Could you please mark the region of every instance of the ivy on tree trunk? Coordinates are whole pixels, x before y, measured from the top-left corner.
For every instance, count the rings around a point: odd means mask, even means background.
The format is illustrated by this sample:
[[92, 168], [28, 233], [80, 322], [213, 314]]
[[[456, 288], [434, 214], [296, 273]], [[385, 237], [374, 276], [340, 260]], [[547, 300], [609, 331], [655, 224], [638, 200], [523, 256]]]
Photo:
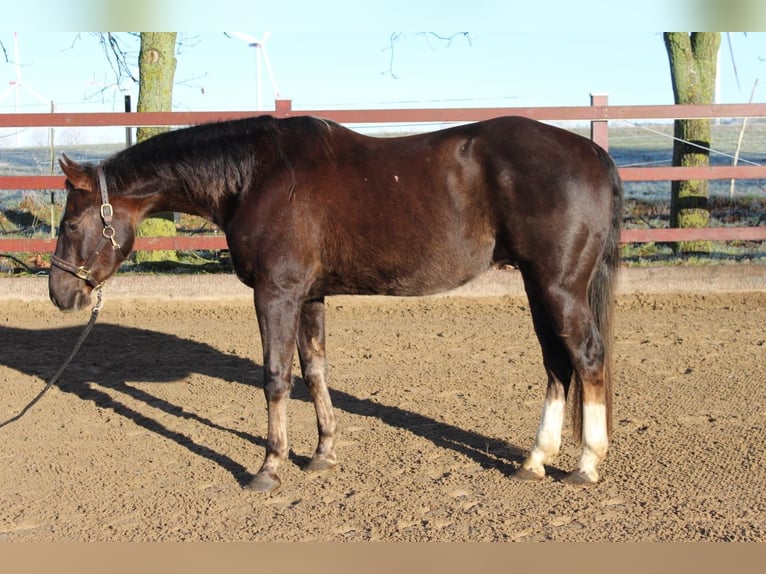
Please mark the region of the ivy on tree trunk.
[[[717, 68], [717, 58], [720, 42], [720, 32], [665, 32], [664, 41], [669, 59], [675, 104], [712, 104], [714, 98]], [[689, 228], [707, 226], [710, 218], [708, 203], [709, 193], [707, 180], [672, 181], [671, 188], [671, 227]], [[709, 153], [711, 138], [711, 119], [676, 119], [674, 125], [673, 166], [709, 166]], [[710, 241], [678, 242], [676, 250], [682, 252], [706, 252], [710, 250]]]

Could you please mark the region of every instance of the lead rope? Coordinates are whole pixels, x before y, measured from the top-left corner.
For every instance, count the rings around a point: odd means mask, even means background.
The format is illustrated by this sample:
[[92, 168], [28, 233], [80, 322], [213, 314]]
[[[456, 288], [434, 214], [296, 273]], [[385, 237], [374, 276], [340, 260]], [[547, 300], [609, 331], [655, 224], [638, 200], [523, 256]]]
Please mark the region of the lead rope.
[[94, 324], [103, 305], [102, 290], [103, 283], [94, 288], [94, 290], [97, 296], [97, 300], [91, 310], [91, 316], [88, 323], [81, 334], [70, 354], [58, 370], [42, 390], [16, 415], [0, 424], [1, 428], [18, 420], [26, 414], [43, 396], [58, 380], [64, 371], [75, 357], [84, 341], [90, 332]]

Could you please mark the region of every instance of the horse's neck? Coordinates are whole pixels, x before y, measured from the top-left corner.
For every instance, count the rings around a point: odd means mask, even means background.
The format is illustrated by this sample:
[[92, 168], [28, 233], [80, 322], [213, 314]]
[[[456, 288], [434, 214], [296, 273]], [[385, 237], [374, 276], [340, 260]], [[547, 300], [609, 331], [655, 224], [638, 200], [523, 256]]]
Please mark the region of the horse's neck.
[[212, 198], [207, 198], [201, 194], [187, 195], [179, 185], [160, 185], [155, 193], [148, 196], [144, 199], [144, 210], [147, 216], [163, 212], [178, 212], [202, 217], [213, 220], [217, 220], [220, 207]]
[[146, 176], [141, 176], [131, 173], [129, 177], [122, 179], [119, 170], [116, 174], [117, 178], [122, 180], [124, 186], [121, 194], [138, 202], [137, 209], [141, 219], [163, 212], [180, 212], [204, 217], [208, 219], [215, 219], [219, 206], [214, 197], [207, 197], [203, 190], [189, 190], [187, 185], [178, 177], [168, 175], [172, 172], [157, 169], [156, 175]]
[[[218, 223], [230, 210], [233, 201], [255, 183], [263, 166], [272, 162], [287, 163], [280, 153], [275, 153], [268, 137], [264, 145], [254, 144], [222, 164], [217, 161], [216, 153], [221, 153], [220, 149], [209, 153], [206, 159], [196, 159], [193, 165], [197, 171], [182, 171], [162, 154], [147, 154], [145, 150], [126, 150], [126, 154], [115, 167], [125, 176], [126, 193], [140, 196], [143, 202], [142, 209], [146, 216], [159, 212], [175, 211], [201, 216]], [[258, 153], [258, 161], [253, 161], [248, 154]], [[143, 163], [141, 170], [131, 170], [131, 165], [139, 165]], [[173, 161], [181, 154], [172, 153]]]

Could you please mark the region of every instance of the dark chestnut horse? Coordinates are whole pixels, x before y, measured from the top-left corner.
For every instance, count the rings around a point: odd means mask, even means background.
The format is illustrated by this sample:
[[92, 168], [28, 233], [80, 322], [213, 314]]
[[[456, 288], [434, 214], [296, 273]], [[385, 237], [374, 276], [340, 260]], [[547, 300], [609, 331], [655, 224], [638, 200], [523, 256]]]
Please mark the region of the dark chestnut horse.
[[286, 412], [292, 382], [291, 369], [296, 343], [303, 375], [315, 405], [319, 439], [308, 469], [326, 469], [336, 464], [336, 425], [326, 381], [324, 297], [339, 294], [427, 295], [457, 287], [499, 262], [513, 262], [522, 273], [549, 383], [534, 447], [515, 476], [525, 479], [541, 479], [546, 465], [559, 451], [567, 396], [573, 404], [575, 435], [582, 443], [581, 459], [566, 481], [585, 484], [598, 481], [597, 465], [606, 455], [611, 422], [610, 324], [621, 218], [621, 185], [616, 168], [607, 153], [587, 139], [561, 129], [520, 117], [504, 117], [414, 136], [379, 139], [361, 135], [332, 122], [308, 117], [281, 119], [262, 117], [203, 125], [165, 133], [117, 153], [98, 166], [79, 165], [65, 157], [60, 163], [67, 177], [68, 195], [49, 280], [50, 299], [63, 311], [89, 306], [91, 290], [112, 275], [132, 249], [137, 225], [152, 212], [175, 211], [207, 217], [224, 230], [238, 278], [252, 288], [263, 347], [264, 382], [268, 413], [268, 437], [264, 463], [247, 487], [267, 492], [279, 487], [278, 467], [288, 454]]

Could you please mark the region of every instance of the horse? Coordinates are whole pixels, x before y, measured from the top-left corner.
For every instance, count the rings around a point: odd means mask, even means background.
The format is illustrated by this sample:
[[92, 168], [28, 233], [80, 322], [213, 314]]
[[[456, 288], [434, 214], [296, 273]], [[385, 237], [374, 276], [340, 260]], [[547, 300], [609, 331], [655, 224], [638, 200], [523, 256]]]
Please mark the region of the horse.
[[337, 465], [337, 427], [326, 379], [325, 297], [336, 295], [422, 296], [453, 289], [498, 264], [510, 264], [520, 269], [547, 378], [542, 414], [532, 450], [511, 476], [523, 480], [540, 480], [558, 453], [568, 404], [572, 415], [573, 435], [582, 448], [577, 466], [561, 480], [587, 486], [599, 482], [598, 464], [606, 457], [612, 426], [612, 338], [613, 292], [619, 265], [622, 185], [616, 168], [608, 153], [588, 139], [564, 129], [522, 117], [500, 117], [414, 135], [382, 137], [364, 135], [328, 120], [305, 116], [281, 118], [262, 116], [197, 125], [163, 133], [120, 151], [98, 164], [77, 163], [65, 155], [58, 161], [66, 177], [67, 197], [49, 277], [49, 295], [58, 309], [74, 311], [89, 305], [93, 291], [111, 277], [133, 248], [137, 225], [152, 213], [172, 211], [206, 217], [224, 231], [236, 276], [253, 290], [255, 312], [263, 349], [263, 372], [268, 424], [264, 461], [243, 488], [270, 493], [282, 485], [277, 470], [288, 454], [286, 412], [292, 385], [292, 362], [297, 348], [301, 372], [316, 411], [318, 444], [305, 470], [325, 470]]

